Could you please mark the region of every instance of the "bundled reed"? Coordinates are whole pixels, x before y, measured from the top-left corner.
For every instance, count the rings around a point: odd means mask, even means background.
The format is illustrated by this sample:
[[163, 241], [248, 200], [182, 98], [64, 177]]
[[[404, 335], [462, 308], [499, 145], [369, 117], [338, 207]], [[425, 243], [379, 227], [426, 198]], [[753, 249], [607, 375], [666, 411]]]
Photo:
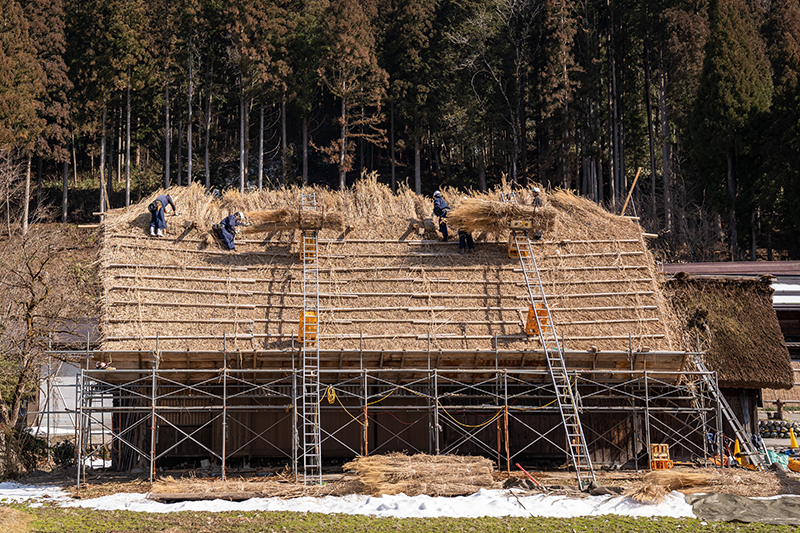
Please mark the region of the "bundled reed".
[[678, 490], [696, 486], [701, 486], [709, 484], [712, 478], [709, 474], [705, 473], [691, 472], [684, 472], [672, 470], [656, 470], [644, 475], [642, 479], [643, 485], [637, 488], [625, 492], [624, 495], [629, 497], [634, 500], [644, 503], [653, 504], [661, 503], [667, 495], [674, 490]]
[[522, 204], [506, 203], [478, 198], [466, 198], [461, 201], [458, 206], [451, 210], [447, 217], [448, 223], [462, 230], [469, 232], [481, 232], [493, 235], [500, 235], [509, 231], [512, 221], [521, 220], [532, 222], [532, 230], [549, 231], [555, 227], [558, 212], [551, 206], [537, 207]]
[[359, 482], [363, 485], [363, 492], [376, 496], [387, 494], [392, 495], [403, 493], [409, 496], [424, 494], [431, 495], [452, 496], [473, 494], [481, 488], [491, 488], [495, 483], [492, 475], [493, 469], [492, 461], [484, 457], [446, 455], [436, 456], [421, 454], [410, 456], [400, 453], [391, 453], [386, 455], [361, 457], [344, 465], [345, 470], [355, 470]]
[[247, 225], [241, 228], [242, 234], [251, 234], [278, 231], [288, 231], [302, 229], [318, 229], [327, 228], [341, 231], [344, 227], [344, 218], [338, 213], [307, 211], [285, 207], [280, 209], [267, 211], [253, 211], [244, 213]]

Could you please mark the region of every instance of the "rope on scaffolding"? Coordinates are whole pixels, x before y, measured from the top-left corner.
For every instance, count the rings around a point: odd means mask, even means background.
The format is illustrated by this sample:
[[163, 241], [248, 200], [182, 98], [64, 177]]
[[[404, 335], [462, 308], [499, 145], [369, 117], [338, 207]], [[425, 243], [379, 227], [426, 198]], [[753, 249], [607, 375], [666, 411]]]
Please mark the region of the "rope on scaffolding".
[[472, 428], [479, 428], [487, 425], [493, 422], [500, 417], [503, 413], [504, 409], [501, 408], [492, 418], [485, 422], [477, 425], [472, 425], [464, 424], [455, 419], [444, 407], [437, 399], [437, 403], [445, 414], [454, 422], [459, 425], [463, 427]]
[[367, 403], [367, 406], [372, 405], [379, 403], [384, 400], [390, 396], [396, 391], [398, 387], [395, 387], [392, 391], [387, 394], [379, 399], [372, 402]]

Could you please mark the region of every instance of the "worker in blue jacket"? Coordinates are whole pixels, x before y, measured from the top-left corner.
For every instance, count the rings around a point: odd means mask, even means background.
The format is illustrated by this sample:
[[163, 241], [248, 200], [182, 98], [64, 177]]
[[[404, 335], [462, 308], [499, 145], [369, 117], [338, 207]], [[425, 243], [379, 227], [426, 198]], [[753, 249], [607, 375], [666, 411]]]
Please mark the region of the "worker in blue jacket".
[[173, 215], [177, 214], [176, 206], [170, 195], [162, 194], [156, 198], [156, 200], [147, 207], [151, 214], [150, 231], [151, 236], [163, 237], [163, 232], [166, 228], [166, 208], [169, 204], [173, 210]]
[[433, 215], [439, 217], [439, 230], [442, 235], [442, 241], [448, 241], [448, 230], [445, 219], [450, 208], [446, 201], [443, 199], [441, 191], [436, 190], [433, 195], [434, 199], [434, 206]]
[[239, 232], [236, 228], [244, 225], [244, 216], [242, 212], [237, 212], [226, 217], [218, 224], [217, 229], [219, 237], [222, 240], [229, 250], [235, 250], [235, 245], [234, 238]]

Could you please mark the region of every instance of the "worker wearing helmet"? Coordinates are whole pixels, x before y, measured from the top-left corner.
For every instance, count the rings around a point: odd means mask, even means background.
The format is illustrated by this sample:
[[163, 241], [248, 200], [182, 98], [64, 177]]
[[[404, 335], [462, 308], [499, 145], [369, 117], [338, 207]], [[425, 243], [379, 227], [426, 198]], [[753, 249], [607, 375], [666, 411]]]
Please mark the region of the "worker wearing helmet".
[[439, 219], [439, 230], [442, 235], [442, 241], [448, 241], [448, 231], [445, 219], [450, 208], [446, 201], [443, 199], [441, 191], [436, 190], [433, 195], [434, 199], [434, 205], [433, 216], [437, 216]]
[[235, 250], [235, 245], [234, 238], [239, 232], [236, 227], [245, 225], [244, 218], [244, 214], [241, 212], [236, 212], [223, 219], [217, 226], [217, 231], [220, 238], [229, 250]]
[[540, 195], [540, 188], [535, 186], [532, 190], [533, 195], [533, 199], [532, 204], [535, 207], [543, 207], [543, 203], [542, 199]]

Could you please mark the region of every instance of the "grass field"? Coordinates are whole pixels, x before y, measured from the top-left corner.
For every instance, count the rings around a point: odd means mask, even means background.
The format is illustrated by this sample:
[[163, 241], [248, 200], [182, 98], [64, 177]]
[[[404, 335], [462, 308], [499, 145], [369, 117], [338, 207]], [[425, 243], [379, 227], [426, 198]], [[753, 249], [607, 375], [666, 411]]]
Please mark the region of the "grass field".
[[193, 532], [222, 533], [290, 533], [297, 532], [330, 533], [350, 532], [383, 533], [402, 531], [417, 533], [478, 533], [525, 532], [537, 533], [558, 532], [580, 533], [585, 532], [644, 532], [648, 533], [667, 532], [768, 532], [797, 531], [794, 526], [713, 522], [709, 523], [693, 519], [655, 518], [634, 518], [613, 516], [562, 519], [552, 518], [420, 518], [400, 519], [334, 514], [255, 512], [202, 513], [188, 512], [163, 514], [57, 508], [48, 506], [32, 508], [22, 505], [0, 506], [0, 533], [45, 532], [115, 533], [140, 532], [188, 533]]

